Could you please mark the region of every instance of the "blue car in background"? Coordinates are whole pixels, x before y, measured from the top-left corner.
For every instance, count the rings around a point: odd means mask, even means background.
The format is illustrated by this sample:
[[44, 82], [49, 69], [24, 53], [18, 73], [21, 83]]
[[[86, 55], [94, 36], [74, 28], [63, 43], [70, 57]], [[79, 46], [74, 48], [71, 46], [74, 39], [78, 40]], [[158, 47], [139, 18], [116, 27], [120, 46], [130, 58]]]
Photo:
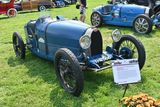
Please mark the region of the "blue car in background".
[[91, 15], [91, 24], [94, 26], [98, 27], [102, 25], [103, 23], [108, 25], [125, 26], [129, 27], [133, 27], [135, 31], [142, 34], [149, 33], [152, 31], [152, 26], [154, 25], [159, 26], [160, 22], [160, 15], [153, 15], [152, 11], [153, 10], [148, 7], [131, 4], [127, 4], [124, 2], [115, 2], [117, 3], [108, 4], [99, 6], [93, 9], [93, 11]]
[[78, 1], [76, 0], [56, 0], [55, 1], [54, 0], [56, 7], [61, 8], [66, 6], [67, 5], [74, 4]]

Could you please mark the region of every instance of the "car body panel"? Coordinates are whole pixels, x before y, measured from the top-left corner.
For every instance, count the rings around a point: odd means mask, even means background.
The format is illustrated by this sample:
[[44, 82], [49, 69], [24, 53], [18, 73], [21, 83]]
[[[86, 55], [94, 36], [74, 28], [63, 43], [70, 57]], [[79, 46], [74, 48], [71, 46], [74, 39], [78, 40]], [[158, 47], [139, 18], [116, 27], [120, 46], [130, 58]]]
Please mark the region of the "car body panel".
[[[36, 47], [38, 48], [31, 48], [31, 51], [37, 55], [41, 57], [45, 58], [49, 60], [54, 60], [54, 55], [56, 51], [60, 48], [65, 48], [63, 47], [70, 49], [77, 57], [80, 56], [81, 46], [80, 48], [79, 40], [84, 34], [85, 32], [90, 26], [81, 22], [72, 20], [60, 20], [62, 21], [57, 20], [53, 20], [50, 18], [45, 18], [45, 20], [41, 20], [43, 19], [41, 18], [37, 20], [35, 24], [35, 33], [37, 36], [37, 40], [36, 39], [36, 38], [29, 42], [30, 43], [34, 43], [34, 42], [38, 41], [38, 43], [34, 44], [34, 46], [32, 47]], [[74, 28], [74, 32], [73, 30]], [[37, 44], [37, 46], [35, 45]]]
[[8, 1], [1, 1], [0, 4], [0, 14], [7, 14], [7, 11], [12, 8], [14, 8], [14, 1], [16, 0], [12, 0]]

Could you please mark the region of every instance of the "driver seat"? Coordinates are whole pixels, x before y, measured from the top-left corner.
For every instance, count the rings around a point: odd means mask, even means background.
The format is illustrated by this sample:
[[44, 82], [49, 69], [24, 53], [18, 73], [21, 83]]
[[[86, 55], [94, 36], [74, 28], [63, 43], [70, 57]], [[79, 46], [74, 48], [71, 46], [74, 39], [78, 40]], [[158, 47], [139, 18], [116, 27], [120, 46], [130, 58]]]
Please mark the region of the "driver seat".
[[107, 15], [111, 13], [112, 11], [112, 7], [114, 6], [111, 5], [107, 5], [103, 7], [103, 14]]

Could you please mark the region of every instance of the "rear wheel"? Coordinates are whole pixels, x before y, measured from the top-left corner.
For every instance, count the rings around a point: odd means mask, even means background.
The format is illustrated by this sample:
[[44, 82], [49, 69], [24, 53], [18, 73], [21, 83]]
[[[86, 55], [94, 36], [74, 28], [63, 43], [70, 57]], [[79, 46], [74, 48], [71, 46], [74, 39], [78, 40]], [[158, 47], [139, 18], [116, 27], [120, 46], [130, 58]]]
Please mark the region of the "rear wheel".
[[17, 10], [13, 8], [9, 9], [7, 12], [7, 16], [10, 17], [15, 17], [17, 14]]
[[75, 96], [79, 96], [83, 89], [84, 81], [83, 73], [81, 69], [78, 61], [76, 57], [69, 49], [63, 48], [61, 49], [60, 49], [56, 52], [55, 57], [55, 68], [57, 77], [59, 80], [61, 85], [65, 90], [66, 91], [71, 94]]
[[116, 49], [118, 55], [125, 59], [129, 59], [136, 58], [138, 59], [140, 69], [142, 69], [143, 65], [144, 67], [146, 57], [145, 50], [143, 45], [139, 40], [132, 36], [128, 35], [124, 35], [124, 37], [123, 35], [119, 42], [117, 42], [113, 43], [113, 48]]
[[18, 57], [22, 59], [25, 59], [25, 45], [23, 41], [21, 36], [16, 32], [14, 32], [13, 35], [12, 40], [13, 38], [13, 45], [14, 51], [16, 55], [16, 57]]
[[101, 15], [97, 12], [93, 12], [91, 16], [91, 20], [90, 18], [91, 22], [91, 24], [96, 27], [98, 27], [102, 25], [102, 19]]
[[148, 16], [144, 15], [140, 15], [137, 17], [136, 18], [133, 23], [133, 27], [135, 31], [141, 34], [143, 34], [150, 33], [152, 30], [152, 22]]

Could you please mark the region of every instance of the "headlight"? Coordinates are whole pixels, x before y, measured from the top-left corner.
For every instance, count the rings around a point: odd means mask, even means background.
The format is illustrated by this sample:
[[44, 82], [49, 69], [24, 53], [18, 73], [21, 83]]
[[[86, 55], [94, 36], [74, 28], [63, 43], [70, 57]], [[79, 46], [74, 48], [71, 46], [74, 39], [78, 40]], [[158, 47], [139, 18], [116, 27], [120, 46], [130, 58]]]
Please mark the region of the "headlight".
[[112, 38], [114, 42], [118, 42], [121, 38], [122, 36], [121, 32], [117, 29], [113, 31], [112, 34]]
[[86, 36], [82, 36], [79, 41], [80, 43], [81, 48], [82, 46], [82, 49], [88, 49], [89, 48], [91, 44], [91, 40], [89, 36], [85, 35]]

